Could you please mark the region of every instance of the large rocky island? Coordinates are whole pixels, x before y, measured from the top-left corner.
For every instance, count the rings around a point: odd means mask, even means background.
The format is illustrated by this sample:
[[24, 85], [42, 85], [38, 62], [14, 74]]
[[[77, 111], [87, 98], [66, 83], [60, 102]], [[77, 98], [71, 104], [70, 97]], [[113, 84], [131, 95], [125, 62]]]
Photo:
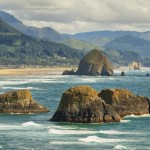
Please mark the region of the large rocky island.
[[103, 53], [96, 49], [91, 50], [81, 61], [80, 60], [79, 66], [77, 71], [75, 73], [72, 69], [72, 71], [67, 71], [67, 70], [63, 72], [63, 75], [87, 75], [94, 76], [98, 75], [103, 76], [108, 76], [113, 74], [113, 71], [112, 66], [109, 60], [108, 59]]
[[63, 93], [59, 106], [53, 117], [50, 120], [52, 121], [61, 122], [65, 122], [86, 123], [92, 123], [113, 122], [119, 122], [124, 116], [133, 114], [136, 115], [149, 114], [150, 112], [150, 99], [146, 97], [138, 96], [125, 89], [106, 89], [99, 92], [92, 88], [88, 86], [77, 86], [69, 89]]
[[50, 111], [47, 108], [33, 100], [32, 96], [29, 90], [25, 89], [21, 90], [15, 91], [4, 93], [6, 94], [1, 94], [0, 97], [0, 113], [42, 113]]

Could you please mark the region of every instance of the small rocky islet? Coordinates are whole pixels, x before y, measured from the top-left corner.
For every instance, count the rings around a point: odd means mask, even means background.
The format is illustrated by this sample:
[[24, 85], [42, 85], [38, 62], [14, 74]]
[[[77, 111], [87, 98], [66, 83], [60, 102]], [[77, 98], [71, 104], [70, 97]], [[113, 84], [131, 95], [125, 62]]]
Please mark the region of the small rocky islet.
[[75, 72], [74, 70], [68, 71], [70, 70], [65, 70], [63, 73], [63, 75], [81, 75], [98, 76], [109, 76], [113, 75], [113, 69], [112, 65], [107, 57], [100, 51], [96, 49], [91, 50], [83, 59], [82, 58], [79, 64], [78, 70]]
[[44, 113], [49, 111], [46, 107], [38, 103], [34, 100], [33, 99], [30, 91], [26, 89], [21, 89], [23, 90], [20, 90], [8, 92], [5, 93], [0, 95], [0, 113], [19, 113], [23, 114], [30, 113]]
[[57, 110], [54, 115], [50, 120], [51, 121], [60, 122], [64, 122], [85, 123], [92, 123], [113, 122], [119, 122], [124, 116], [131, 115], [131, 114], [136, 115], [149, 114], [150, 112], [150, 99], [147, 97], [138, 96], [125, 89], [105, 89], [99, 92], [89, 86], [77, 86], [69, 89], [62, 94], [62, 97], [59, 105]]

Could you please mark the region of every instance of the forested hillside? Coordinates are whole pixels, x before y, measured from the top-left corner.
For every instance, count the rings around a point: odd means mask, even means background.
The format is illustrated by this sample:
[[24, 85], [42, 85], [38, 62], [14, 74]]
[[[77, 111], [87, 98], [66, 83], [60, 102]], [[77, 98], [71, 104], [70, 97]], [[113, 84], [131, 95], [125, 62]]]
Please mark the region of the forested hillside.
[[64, 62], [64, 66], [66, 64], [76, 64], [79, 60], [79, 59], [83, 57], [84, 53], [84, 52], [81, 51], [76, 49], [70, 48], [70, 47], [63, 44], [60, 44], [43, 40], [36, 39], [22, 34], [18, 31], [9, 25], [1, 19], [0, 20], [0, 64], [22, 64], [51, 65], [62, 65]]

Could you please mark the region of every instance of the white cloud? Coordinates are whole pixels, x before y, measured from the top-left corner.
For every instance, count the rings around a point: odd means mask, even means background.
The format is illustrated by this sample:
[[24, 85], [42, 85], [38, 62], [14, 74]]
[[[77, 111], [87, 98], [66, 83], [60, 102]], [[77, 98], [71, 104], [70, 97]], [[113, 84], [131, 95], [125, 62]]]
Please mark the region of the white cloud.
[[72, 33], [86, 31], [101, 30], [105, 29], [118, 30], [124, 29], [125, 30], [133, 30], [144, 31], [148, 30], [150, 22], [150, 0], [79, 0], [81, 1], [75, 0], [19, 0], [0, 0], [0, 9], [5, 10], [10, 12], [21, 20], [26, 24], [30, 25], [34, 25], [40, 27], [46, 26], [50, 26], [59, 31], [62, 32]]

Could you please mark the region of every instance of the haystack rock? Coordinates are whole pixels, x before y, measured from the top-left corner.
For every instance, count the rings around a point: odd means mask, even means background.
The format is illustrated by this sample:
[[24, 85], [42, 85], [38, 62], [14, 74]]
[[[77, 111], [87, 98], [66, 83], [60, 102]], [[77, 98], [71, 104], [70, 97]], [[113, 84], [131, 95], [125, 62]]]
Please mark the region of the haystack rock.
[[79, 67], [76, 73], [76, 74], [81, 75], [87, 75], [96, 76], [94, 75], [108, 76], [113, 74], [113, 71], [112, 66], [108, 59], [103, 53], [96, 49], [95, 49], [91, 51], [80, 61]]
[[69, 89], [63, 93], [59, 106], [56, 112], [52, 118], [50, 119], [51, 121], [64, 122], [68, 122], [87, 123], [92, 123], [111, 122], [119, 122], [121, 118], [119, 114], [114, 110], [112, 106], [107, 104], [99, 97], [98, 96], [98, 92], [94, 89], [88, 86], [77, 86]]
[[32, 96], [29, 90], [25, 89], [21, 90], [15, 91], [4, 93], [6, 94], [1, 94], [0, 97], [0, 113], [42, 113], [50, 111], [45, 107], [44, 106], [39, 104], [32, 99]]
[[149, 114], [150, 109], [149, 105], [150, 99], [146, 97], [138, 96], [134, 94], [127, 90], [123, 89], [104, 89], [106, 90], [102, 90], [99, 94], [99, 98], [100, 96], [106, 103], [111, 105], [118, 113], [121, 117], [125, 117], [124, 116], [133, 114], [136, 115]]

